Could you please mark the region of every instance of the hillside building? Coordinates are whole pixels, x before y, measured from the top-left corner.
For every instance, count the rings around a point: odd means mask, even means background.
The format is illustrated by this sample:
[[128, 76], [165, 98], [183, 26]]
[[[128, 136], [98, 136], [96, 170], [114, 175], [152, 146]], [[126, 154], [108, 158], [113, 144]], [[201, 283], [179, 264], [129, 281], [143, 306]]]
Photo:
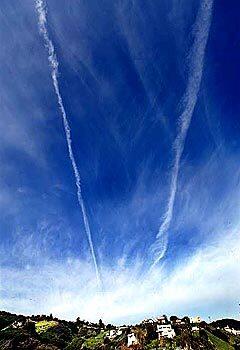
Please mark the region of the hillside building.
[[168, 322], [168, 321], [166, 317], [167, 316], [160, 316], [156, 318], [156, 322], [161, 325], [169, 323]]
[[196, 324], [201, 323], [201, 317], [199, 316], [193, 316], [195, 317], [190, 317], [190, 323], [192, 323]]
[[119, 336], [124, 332], [119, 328], [115, 329], [113, 329], [109, 330], [108, 336], [111, 340], [112, 339], [116, 337]]
[[229, 333], [233, 334], [234, 335], [240, 335], [240, 330], [236, 330], [233, 328], [229, 328], [231, 327], [227, 326], [223, 328], [225, 329], [224, 330], [228, 332]]
[[128, 333], [127, 346], [129, 347], [135, 345], [137, 345], [139, 343], [137, 338], [134, 333], [130, 333], [129, 335]]
[[163, 325], [157, 325], [158, 340], [159, 339], [161, 339], [163, 337], [170, 338], [168, 339], [174, 338], [176, 334], [174, 330], [171, 325], [172, 324], [165, 324]]
[[155, 320], [153, 319], [144, 319], [142, 322], [142, 324], [154, 324], [155, 322]]

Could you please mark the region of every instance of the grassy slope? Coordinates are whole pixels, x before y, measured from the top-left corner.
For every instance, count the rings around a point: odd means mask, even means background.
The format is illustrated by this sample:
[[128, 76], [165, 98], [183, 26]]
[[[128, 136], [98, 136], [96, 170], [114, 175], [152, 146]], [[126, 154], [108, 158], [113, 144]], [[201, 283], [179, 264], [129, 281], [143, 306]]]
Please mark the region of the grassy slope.
[[89, 338], [86, 340], [85, 341], [83, 345], [90, 349], [92, 348], [94, 349], [95, 347], [100, 345], [103, 344], [104, 340], [105, 336], [106, 338], [107, 332], [101, 332], [101, 333], [94, 337]]
[[47, 331], [48, 329], [58, 325], [58, 322], [54, 321], [50, 321], [45, 320], [37, 322], [35, 326], [36, 330], [37, 333], [41, 333]]
[[215, 336], [209, 332], [207, 332], [209, 339], [217, 348], [219, 350], [234, 350], [234, 348], [226, 342]]

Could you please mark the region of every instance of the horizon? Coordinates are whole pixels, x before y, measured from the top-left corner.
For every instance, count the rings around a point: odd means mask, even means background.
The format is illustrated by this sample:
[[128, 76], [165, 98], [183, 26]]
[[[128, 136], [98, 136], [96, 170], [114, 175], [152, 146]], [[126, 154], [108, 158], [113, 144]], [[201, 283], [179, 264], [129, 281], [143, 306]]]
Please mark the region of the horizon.
[[156, 314], [200, 315], [203, 319], [224, 317], [239, 319], [240, 265], [240, 117], [240, 74], [239, 63], [240, 53], [239, 2], [234, 0], [230, 8], [224, 1], [204, 0], [193, 0], [189, 3], [172, 0], [164, 0], [160, 3], [128, 2], [104, 0], [102, 4], [95, 0], [88, 2], [77, 0], [73, 2], [52, 0], [18, 1], [3, 0], [0, 7], [2, 48], [0, 58], [1, 133], [0, 208], [0, 310], [25, 314], [51, 314], [63, 319], [74, 319], [78, 317], [93, 321], [101, 319], [110, 323], [132, 323]]
[[[17, 316], [23, 316], [27, 318], [34, 318], [38, 317], [42, 318], [43, 317], [47, 317], [51, 316], [53, 319], [57, 319], [61, 321], [75, 322], [78, 318], [82, 321], [91, 323], [96, 324], [101, 320], [106, 327], [109, 323], [111, 326], [118, 327], [125, 326], [127, 327], [137, 325], [143, 323], [143, 321], [147, 321], [152, 320], [155, 322], [159, 322], [156, 320], [160, 317], [165, 316], [169, 322], [172, 316], [176, 317], [181, 320], [185, 317], [188, 317], [191, 321], [191, 317], [192, 318], [200, 317], [201, 322], [196, 322], [199, 323], [204, 322], [209, 324], [220, 320], [235, 319], [233, 320], [239, 321], [239, 319], [230, 318], [228, 317], [224, 317], [213, 319], [209, 316], [208, 315], [208, 319], [204, 319], [199, 315], [187, 315], [185, 314], [180, 316], [178, 315], [169, 315], [165, 314], [159, 315], [152, 315], [144, 318], [140, 320], [133, 324], [129, 323], [125, 324], [126, 323], [118, 324], [110, 323], [106, 320], [101, 319], [94, 321], [90, 321], [86, 319], [82, 319], [78, 317], [75, 319], [63, 319], [59, 318], [53, 314], [51, 313], [47, 315], [45, 314], [31, 314], [33, 315], [25, 314], [20, 314]], [[14, 313], [9, 311], [1, 310], [0, 311], [0, 312], [4, 312], [12, 314], [16, 314]], [[195, 322], [190, 322], [193, 323]]]

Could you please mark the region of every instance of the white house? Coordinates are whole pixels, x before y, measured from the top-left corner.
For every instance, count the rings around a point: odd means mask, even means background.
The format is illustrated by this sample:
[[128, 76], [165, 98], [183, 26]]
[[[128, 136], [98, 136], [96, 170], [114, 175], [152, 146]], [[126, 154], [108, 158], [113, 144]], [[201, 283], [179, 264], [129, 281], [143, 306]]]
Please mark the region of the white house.
[[177, 318], [175, 319], [171, 321], [170, 320], [171, 324], [176, 325], [180, 325], [182, 321], [180, 320], [182, 319]]
[[162, 325], [167, 323], [166, 317], [164, 316], [160, 316], [156, 318], [156, 322]]
[[171, 324], [166, 324], [162, 325], [157, 325], [157, 331], [159, 340], [161, 337], [174, 338], [176, 334], [175, 333], [174, 329], [172, 328]]
[[154, 319], [144, 319], [142, 322], [142, 324], [154, 324], [155, 320], [154, 322]]
[[193, 316], [195, 317], [190, 317], [190, 323], [201, 323], [201, 317], [199, 316]]
[[199, 327], [197, 326], [192, 326], [192, 331], [194, 332], [198, 332], [199, 331]]
[[22, 321], [15, 321], [12, 323], [12, 327], [15, 328], [19, 328], [23, 326], [24, 322]]
[[234, 335], [240, 335], [240, 330], [236, 330], [232, 328], [229, 327], [229, 326], [225, 326], [227, 327], [224, 327], [224, 330]]
[[130, 333], [129, 335], [128, 333], [128, 338], [127, 345], [128, 347], [133, 345], [137, 345], [138, 343], [138, 341], [134, 333]]
[[118, 327], [117, 329], [113, 329], [109, 330], [108, 337], [111, 339], [115, 338], [115, 337], [120, 335], [124, 332], [120, 329]]
[[114, 338], [116, 335], [116, 329], [113, 329], [109, 330], [108, 338], [109, 337], [110, 338]]

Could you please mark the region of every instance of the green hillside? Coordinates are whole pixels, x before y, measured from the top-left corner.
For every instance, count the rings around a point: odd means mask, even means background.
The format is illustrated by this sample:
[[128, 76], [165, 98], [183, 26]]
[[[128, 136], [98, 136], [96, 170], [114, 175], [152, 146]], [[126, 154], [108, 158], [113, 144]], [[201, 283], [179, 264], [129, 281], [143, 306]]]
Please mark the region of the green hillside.
[[[235, 350], [240, 349], [240, 337], [232, 334], [225, 329], [226, 325], [229, 327], [230, 323], [225, 320], [220, 320], [217, 326], [203, 322], [197, 325], [190, 324], [189, 318], [177, 319], [175, 316], [169, 321], [165, 315], [164, 324], [172, 333], [171, 337], [160, 332], [162, 324], [159, 320], [145, 322], [132, 326], [117, 327], [109, 324], [106, 327], [101, 320], [97, 323], [92, 323], [78, 319], [74, 322], [57, 319], [52, 316], [41, 315], [28, 317], [21, 315], [16, 315], [2, 311], [0, 314], [0, 350], [68, 350], [125, 350], [129, 349], [142, 350], [208, 350]], [[240, 322], [235, 320], [230, 320], [238, 331], [240, 328]], [[130, 344], [129, 339], [134, 341]], [[223, 327], [220, 326], [222, 321]]]

